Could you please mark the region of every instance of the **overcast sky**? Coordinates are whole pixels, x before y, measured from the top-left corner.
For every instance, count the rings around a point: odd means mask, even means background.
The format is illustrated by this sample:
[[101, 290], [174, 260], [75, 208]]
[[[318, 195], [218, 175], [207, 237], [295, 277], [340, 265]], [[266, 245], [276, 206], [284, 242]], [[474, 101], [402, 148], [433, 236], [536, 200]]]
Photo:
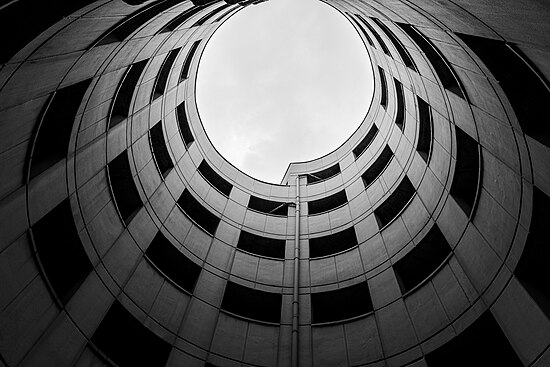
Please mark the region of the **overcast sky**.
[[208, 135], [216, 149], [235, 166], [255, 178], [274, 183], [280, 183], [289, 163], [317, 158], [330, 152], [342, 144], [357, 128], [367, 112], [372, 96], [372, 68], [363, 44], [353, 27], [339, 12], [318, 0], [270, 0], [259, 5], [249, 6], [226, 21], [216, 32], [207, 45], [200, 62], [197, 83], [197, 101], [200, 115]]

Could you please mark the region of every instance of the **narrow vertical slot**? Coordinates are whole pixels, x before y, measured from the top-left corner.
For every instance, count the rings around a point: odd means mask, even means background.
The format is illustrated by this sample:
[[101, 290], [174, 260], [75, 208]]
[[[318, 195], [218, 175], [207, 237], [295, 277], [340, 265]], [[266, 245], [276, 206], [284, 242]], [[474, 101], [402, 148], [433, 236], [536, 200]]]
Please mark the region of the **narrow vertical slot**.
[[418, 141], [417, 146], [417, 150], [425, 162], [428, 164], [432, 146], [432, 131], [433, 127], [431, 110], [429, 105], [421, 98], [417, 96], [418, 115], [419, 133]]
[[399, 81], [394, 78], [394, 82], [396, 91], [396, 112], [395, 123], [403, 132], [405, 123], [405, 106], [403, 86]]
[[384, 70], [379, 66], [378, 65], [379, 76], [380, 74], [381, 88], [381, 99], [380, 103], [383, 107], [385, 110], [387, 107], [387, 98], [388, 90], [387, 83]]
[[143, 71], [148, 61], [149, 60], [143, 60], [129, 66], [119, 85], [115, 94], [109, 120], [109, 128], [111, 128], [119, 123], [129, 116], [131, 105], [133, 95]]
[[457, 148], [457, 155], [454, 175], [450, 193], [467, 216], [473, 216], [474, 207], [478, 192], [479, 179], [480, 159], [479, 147], [476, 141], [455, 125]]
[[196, 52], [201, 41], [199, 40], [193, 43], [185, 59], [180, 76], [180, 81], [182, 81], [189, 78], [189, 72], [194, 55]]
[[163, 95], [166, 89], [166, 85], [168, 81], [169, 74], [171, 70], [177, 56], [181, 48], [177, 48], [170, 51], [167, 56], [163, 63], [159, 73], [156, 78], [155, 85], [152, 95], [152, 100], [156, 99]]
[[68, 153], [73, 123], [83, 98], [92, 80], [91, 78], [83, 81], [57, 90], [50, 99], [42, 118], [35, 140], [30, 163], [30, 174], [31, 178], [36, 176], [66, 157]]
[[111, 187], [116, 205], [121, 216], [125, 224], [129, 224], [132, 219], [143, 205], [141, 198], [135, 184], [130, 167], [128, 151], [125, 150], [109, 163], [107, 166]]
[[160, 173], [165, 178], [174, 166], [166, 145], [164, 134], [163, 132], [162, 121], [160, 121], [149, 131], [152, 149], [154, 158]]

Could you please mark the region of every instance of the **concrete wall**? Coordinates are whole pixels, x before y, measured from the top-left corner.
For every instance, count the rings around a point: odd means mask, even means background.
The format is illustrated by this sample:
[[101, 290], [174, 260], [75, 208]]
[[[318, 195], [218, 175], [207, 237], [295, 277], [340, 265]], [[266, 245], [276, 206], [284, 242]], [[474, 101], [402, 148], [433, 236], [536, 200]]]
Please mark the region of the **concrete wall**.
[[[509, 83], [464, 35], [474, 35], [509, 58], [501, 61], [526, 79], [525, 94], [542, 86], [547, 96], [549, 7], [540, 2], [400, 1], [325, 1], [348, 17], [364, 41], [374, 69], [375, 87], [373, 102], [359, 129], [338, 149], [316, 160], [291, 164], [280, 186], [261, 182], [239, 171], [217, 153], [206, 135], [196, 107], [195, 82], [200, 55], [216, 28], [241, 6], [232, 5], [203, 20], [205, 15], [225, 5], [219, 1], [197, 9], [190, 1], [176, 2], [157, 12], [159, 1], [133, 5], [116, 0], [94, 2], [54, 22], [0, 67], [0, 365], [79, 366], [146, 364], [176, 366], [290, 366], [293, 314], [296, 175], [299, 179], [299, 365], [433, 366], [458, 364], [547, 366], [550, 358], [550, 294], [540, 280], [549, 275], [542, 265], [550, 256], [544, 248], [550, 191], [550, 147], [543, 120], [525, 121], [524, 100], [506, 90]], [[344, 191], [346, 200], [327, 211], [310, 216], [310, 203]], [[251, 197], [284, 204], [281, 216], [249, 208]], [[159, 74], [170, 51], [179, 48], [162, 93], [155, 97]], [[308, 185], [306, 176], [338, 164], [341, 173]], [[283, 256], [266, 256], [262, 238], [284, 241]], [[359, 157], [353, 152], [375, 125], [378, 132]], [[194, 42], [199, 41], [186, 79], [180, 75]], [[193, 9], [193, 15], [168, 31], [160, 31], [172, 20]], [[310, 244], [326, 244], [324, 256], [310, 257]], [[152, 141], [150, 129], [161, 123], [164, 141]], [[431, 56], [405, 29], [410, 29], [433, 48]], [[164, 149], [172, 166], [161, 172], [159, 149]], [[246, 248], [240, 235], [244, 231], [260, 237]], [[214, 170], [214, 177], [197, 171], [203, 160]], [[387, 165], [378, 166], [386, 146], [393, 154]], [[379, 67], [386, 79], [387, 104], [381, 104], [383, 88]], [[374, 180], [365, 185], [365, 172], [380, 168]], [[422, 115], [418, 97], [429, 105], [428, 115]], [[228, 194], [219, 189], [219, 179], [232, 186]], [[418, 148], [428, 126], [428, 147]], [[346, 230], [357, 238], [337, 241]], [[535, 115], [542, 106], [527, 106]], [[121, 104], [127, 115], [114, 113]], [[117, 23], [122, 27], [104, 37]], [[400, 109], [403, 123], [395, 124]], [[404, 105], [398, 104], [400, 87]]]

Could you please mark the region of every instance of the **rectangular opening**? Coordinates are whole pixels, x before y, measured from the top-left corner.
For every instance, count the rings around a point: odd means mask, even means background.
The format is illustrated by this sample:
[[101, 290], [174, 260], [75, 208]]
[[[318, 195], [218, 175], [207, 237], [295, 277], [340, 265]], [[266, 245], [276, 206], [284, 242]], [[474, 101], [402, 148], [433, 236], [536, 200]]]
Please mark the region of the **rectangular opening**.
[[353, 153], [355, 158], [356, 159], [363, 154], [363, 153], [370, 145], [376, 136], [378, 132], [378, 128], [374, 123], [367, 134], [357, 146], [353, 149]]
[[474, 206], [478, 191], [479, 172], [480, 164], [479, 147], [476, 141], [455, 125], [457, 148], [457, 155], [453, 181], [450, 192], [457, 203], [468, 216], [473, 215]]
[[487, 310], [474, 322], [457, 336], [452, 339], [435, 350], [425, 355], [425, 361], [429, 367], [435, 367], [444, 366], [453, 367], [476, 366], [502, 366], [519, 367], [524, 365], [519, 358], [495, 319], [490, 310]]
[[341, 252], [354, 247], [358, 245], [357, 236], [353, 226], [345, 230], [322, 237], [312, 238], [309, 239], [309, 244], [310, 258], [313, 258], [331, 255]]
[[241, 230], [237, 246], [240, 249], [258, 255], [281, 259], [284, 259], [285, 255], [285, 240], [265, 237], [257, 235]]
[[313, 215], [321, 213], [332, 210], [343, 205], [347, 203], [347, 197], [345, 189], [327, 197], [307, 202], [309, 215]]
[[[370, 46], [373, 47], [375, 47], [373, 42], [372, 40], [362, 25], [353, 17], [348, 13], [347, 13], [352, 22], [358, 27]], [[354, 15], [358, 17], [358, 15], [356, 14]]]
[[186, 291], [192, 294], [202, 268], [191, 260], [180, 251], [159, 231], [149, 246], [145, 253], [149, 259], [164, 275]]
[[92, 79], [88, 79], [83, 81], [57, 90], [50, 99], [47, 107], [43, 115], [42, 120], [37, 133], [30, 163], [30, 174], [31, 178], [36, 176], [66, 157], [68, 153], [71, 134], [75, 118], [83, 98], [90, 84]]
[[252, 209], [266, 214], [282, 216], [288, 216], [288, 204], [290, 203], [284, 202], [280, 202], [264, 199], [251, 195], [249, 199], [248, 206], [249, 209]]
[[231, 184], [210, 167], [210, 165], [204, 159], [201, 163], [198, 168], [198, 170], [203, 177], [214, 187], [219, 191], [226, 196], [229, 196], [232, 190], [232, 184]]
[[306, 174], [307, 182], [307, 184], [311, 184], [317, 182], [330, 178], [340, 173], [341, 172], [340, 168], [339, 163], [337, 163], [332, 166], [320, 171], [314, 173], [310, 173]]
[[385, 54], [391, 57], [393, 57], [392, 56], [388, 48], [380, 36], [368, 22], [366, 19], [361, 16], [362, 15], [357, 14], [357, 16], [368, 29], [374, 36]]
[[153, 155], [158, 169], [162, 176], [166, 177], [167, 175], [174, 166], [171, 158], [167, 148], [163, 132], [162, 121], [160, 121], [149, 131]]
[[170, 51], [168, 55], [164, 61], [159, 73], [156, 78], [155, 85], [152, 95], [152, 100], [158, 98], [164, 94], [168, 80], [169, 74], [171, 70], [177, 56], [181, 48], [177, 48]]
[[140, 321], [133, 316], [121, 303], [115, 300], [93, 335], [91, 340], [98, 349], [117, 365], [121, 367], [150, 366], [164, 366], [168, 360], [172, 347], [171, 345], [153, 332]]
[[403, 86], [398, 80], [394, 78], [394, 82], [396, 91], [396, 97], [397, 108], [395, 120], [396, 125], [403, 131], [405, 123], [405, 104]]
[[162, 33], [171, 32], [175, 30], [182, 24], [196, 14], [202, 10], [207, 6], [201, 5], [203, 6], [195, 6], [185, 11], [181, 14], [177, 16], [167, 23], [158, 33]]
[[189, 76], [189, 72], [194, 55], [196, 52], [198, 48], [201, 41], [202, 40], [196, 40], [192, 45], [185, 59], [180, 76], [180, 81], [182, 81], [188, 78]]
[[109, 163], [107, 166], [110, 184], [114, 199], [116, 205], [124, 223], [128, 224], [143, 205], [143, 203], [140, 197], [133, 178], [129, 162], [128, 150], [125, 150]]
[[417, 71], [416, 66], [410, 55], [403, 44], [401, 42], [389, 28], [380, 20], [375, 18], [371, 18], [379, 27], [386, 35], [390, 40], [398, 52], [406, 67], [410, 68]]
[[444, 57], [430, 41], [419, 31], [411, 25], [400, 23], [396, 23], [417, 45], [422, 51], [434, 69], [444, 88], [449, 91], [462, 98], [464, 97], [459, 81], [451, 66]]
[[209, 19], [223, 10], [228, 8], [228, 7], [232, 5], [233, 4], [225, 4], [215, 9], [199, 19], [200, 20], [197, 20], [193, 26], [199, 26], [204, 24]]
[[446, 239], [436, 224], [435, 224], [420, 242], [402, 258], [395, 263], [393, 267], [402, 294], [405, 294], [416, 287], [433, 274], [446, 259], [451, 252], [451, 249]]
[[381, 88], [381, 99], [380, 103], [383, 107], [385, 110], [387, 106], [387, 98], [388, 90], [387, 83], [384, 71], [380, 66], [378, 66], [379, 76], [380, 74]]
[[402, 210], [406, 207], [416, 192], [412, 184], [406, 175], [405, 175], [400, 183], [391, 194], [379, 207], [375, 209], [374, 213], [380, 229], [384, 227], [400, 214]]
[[136, 88], [142, 73], [148, 61], [147, 59], [131, 65], [128, 68], [120, 83], [113, 100], [113, 103], [109, 121], [109, 128], [111, 128], [119, 123], [128, 117], [131, 106], [132, 97]]
[[354, 285], [331, 291], [315, 293], [311, 293], [311, 301], [312, 323], [320, 323], [340, 321], [364, 315], [373, 311], [373, 307], [367, 280]]
[[177, 202], [186, 215], [207, 232], [214, 237], [215, 232], [220, 221], [220, 219], [203, 206], [199, 201], [198, 202], [186, 188], [180, 197]]
[[176, 107], [176, 115], [181, 134], [184, 142], [187, 148], [189, 147], [192, 142], [194, 142], [194, 138], [189, 125], [187, 118], [185, 106], [185, 101]]
[[417, 146], [417, 150], [425, 162], [428, 163], [430, 155], [432, 144], [432, 118], [430, 106], [424, 100], [417, 96], [417, 103], [419, 114], [418, 118], [419, 124], [419, 136]]
[[94, 2], [94, 0], [75, 0], [63, 2], [62, 6], [58, 5], [52, 6], [52, 3], [47, 1], [25, 0], [11, 1], [3, 0], [3, 7], [0, 12], [0, 34], [6, 35], [2, 39], [2, 46], [0, 49], [0, 63], [7, 63], [15, 54], [43, 32], [66, 16]]
[[516, 48], [502, 41], [456, 33], [488, 68], [499, 83], [511, 104], [524, 133], [535, 139], [545, 146], [550, 147], [550, 124], [543, 122], [548, 120], [547, 104], [550, 99], [550, 91], [542, 76], [536, 72], [534, 67], [528, 64], [528, 59]]
[[547, 242], [550, 237], [549, 223], [550, 225], [550, 197], [533, 185], [533, 206], [531, 222], [529, 232], [523, 252], [514, 273], [519, 281], [544, 313], [550, 318], [550, 281], [550, 271], [548, 265], [550, 262], [550, 247]]
[[393, 153], [387, 144], [384, 149], [380, 155], [376, 160], [361, 176], [364, 184], [365, 188], [368, 188], [377, 178], [381, 174], [385, 168], [389, 163], [393, 157]]
[[32, 231], [37, 253], [46, 276], [50, 284], [61, 303], [65, 305], [93, 269], [92, 265], [83, 247], [74, 221], [69, 198], [67, 198], [32, 226]]
[[277, 293], [268, 292], [250, 288], [230, 281], [228, 281], [226, 287], [221, 307], [222, 309], [237, 315], [250, 319], [274, 323], [279, 323], [281, 315], [282, 295]]
[[180, 3], [182, 0], [161, 0], [143, 8], [127, 16], [112, 27], [99, 37], [97, 41], [93, 43], [90, 47], [104, 45], [123, 41], [147, 22], [162, 12]]

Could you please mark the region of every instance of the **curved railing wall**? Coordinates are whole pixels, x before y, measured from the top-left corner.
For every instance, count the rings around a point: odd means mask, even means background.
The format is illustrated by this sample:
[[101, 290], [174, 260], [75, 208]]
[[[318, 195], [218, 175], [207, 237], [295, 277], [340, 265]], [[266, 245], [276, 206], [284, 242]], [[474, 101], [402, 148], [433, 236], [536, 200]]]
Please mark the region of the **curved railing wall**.
[[[550, 15], [546, 7], [532, 3], [527, 10], [499, 4], [514, 22], [505, 24], [474, 4], [390, 3], [326, 1], [348, 19], [364, 42], [373, 66], [375, 87], [371, 107], [357, 131], [341, 147], [316, 160], [290, 164], [281, 185], [268, 184], [245, 175], [220, 156], [207, 137], [199, 116], [194, 95], [198, 65], [203, 49], [219, 25], [245, 5], [167, 0], [135, 3], [114, 1], [83, 2], [81, 10], [65, 9], [14, 39], [6, 49], [0, 74], [1, 153], [0, 218], [0, 362], [5, 365], [289, 366], [295, 352], [300, 365], [402, 366], [479, 365], [545, 365], [549, 360], [550, 330], [546, 262], [550, 257], [546, 245], [550, 186], [550, 141], [542, 110], [548, 100], [548, 66], [543, 57], [548, 44], [538, 27], [518, 16], [524, 11]], [[294, 272], [297, 181], [299, 186], [299, 272]], [[291, 346], [293, 316], [298, 316], [298, 348]], [[0, 14], [21, 17], [22, 11], [7, 5]], [[293, 315], [293, 292], [297, 289], [297, 315]]]

